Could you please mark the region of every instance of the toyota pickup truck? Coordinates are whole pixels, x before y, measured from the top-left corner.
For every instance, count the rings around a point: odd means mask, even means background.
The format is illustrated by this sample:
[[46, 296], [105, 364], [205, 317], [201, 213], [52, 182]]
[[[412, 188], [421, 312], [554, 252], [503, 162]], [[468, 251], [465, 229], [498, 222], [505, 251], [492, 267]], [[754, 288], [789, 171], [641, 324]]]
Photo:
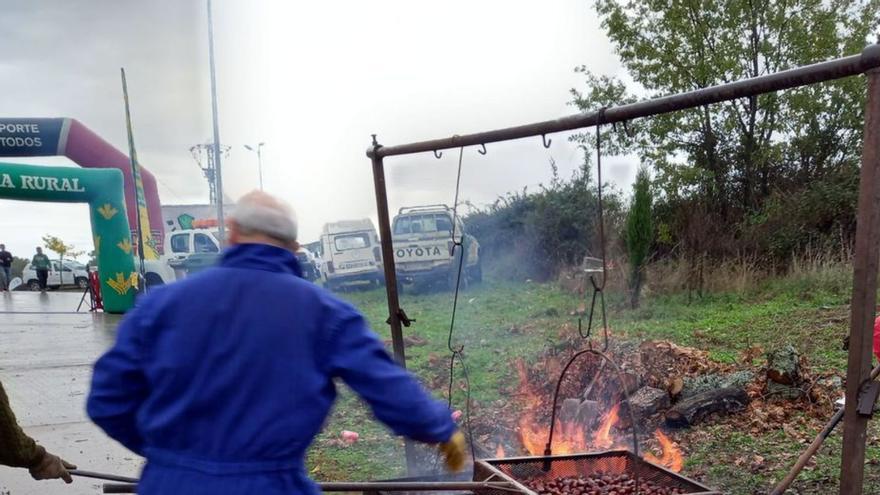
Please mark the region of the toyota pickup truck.
[[[392, 239], [396, 272], [399, 283], [407, 285], [424, 285], [441, 282], [451, 289], [455, 288], [458, 273], [459, 257], [464, 256], [461, 281], [461, 286], [465, 287], [470, 283], [478, 283], [482, 281], [482, 268], [478, 242], [473, 236], [468, 234], [465, 226], [460, 218], [453, 219], [453, 210], [445, 205], [428, 205], [422, 206], [401, 208], [393, 220]], [[454, 246], [461, 242], [463, 249]]]

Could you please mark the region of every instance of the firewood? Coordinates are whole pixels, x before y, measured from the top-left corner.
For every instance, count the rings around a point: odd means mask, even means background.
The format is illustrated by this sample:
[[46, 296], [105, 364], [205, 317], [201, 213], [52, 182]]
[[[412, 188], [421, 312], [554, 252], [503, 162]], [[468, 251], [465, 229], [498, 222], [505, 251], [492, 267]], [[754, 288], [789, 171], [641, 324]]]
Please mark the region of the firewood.
[[702, 421], [712, 413], [727, 414], [743, 409], [748, 402], [748, 396], [745, 389], [729, 387], [704, 392], [684, 399], [667, 411], [665, 416], [667, 425], [674, 427], [689, 427]]

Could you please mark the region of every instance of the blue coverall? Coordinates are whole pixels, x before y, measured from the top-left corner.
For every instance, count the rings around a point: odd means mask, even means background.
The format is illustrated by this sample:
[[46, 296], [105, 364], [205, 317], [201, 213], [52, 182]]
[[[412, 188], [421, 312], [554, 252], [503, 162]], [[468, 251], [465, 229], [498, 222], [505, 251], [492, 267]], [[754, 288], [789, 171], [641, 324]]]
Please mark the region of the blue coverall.
[[302, 278], [295, 256], [287, 250], [259, 243], [229, 247], [219, 265], [167, 286], [150, 290], [120, 322], [116, 344], [96, 362], [86, 412], [107, 434], [147, 460], [139, 486], [139, 495], [168, 494], [204, 495], [231, 494], [318, 494], [317, 486], [308, 479], [304, 466], [305, 450], [319, 432], [336, 396], [333, 378], [339, 377], [370, 405], [375, 416], [398, 434], [431, 444], [448, 441], [456, 429], [446, 405], [431, 398], [410, 374], [393, 362], [381, 341], [370, 331], [363, 317], [350, 305]]

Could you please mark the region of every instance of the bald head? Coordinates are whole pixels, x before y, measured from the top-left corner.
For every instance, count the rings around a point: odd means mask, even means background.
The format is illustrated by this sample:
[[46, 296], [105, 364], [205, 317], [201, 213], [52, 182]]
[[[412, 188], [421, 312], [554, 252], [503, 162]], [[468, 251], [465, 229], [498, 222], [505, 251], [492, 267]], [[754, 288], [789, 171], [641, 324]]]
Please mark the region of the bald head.
[[296, 251], [299, 247], [296, 241], [297, 237], [297, 223], [295, 215], [291, 207], [285, 202], [266, 193], [259, 191], [252, 191], [239, 199], [229, 219], [229, 240], [230, 244], [256, 243], [273, 245]]

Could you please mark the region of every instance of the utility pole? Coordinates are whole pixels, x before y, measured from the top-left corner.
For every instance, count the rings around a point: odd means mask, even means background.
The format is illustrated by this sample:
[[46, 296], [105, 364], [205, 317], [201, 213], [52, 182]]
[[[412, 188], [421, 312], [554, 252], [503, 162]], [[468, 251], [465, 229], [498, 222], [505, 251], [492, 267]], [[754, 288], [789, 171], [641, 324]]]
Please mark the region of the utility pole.
[[[216, 172], [214, 156], [214, 144], [209, 142], [209, 143], [193, 145], [190, 149], [191, 153], [207, 180], [209, 188], [209, 204], [216, 206], [218, 196], [216, 185]], [[230, 146], [221, 146], [220, 150], [223, 155], [227, 157], [230, 150]]]
[[255, 151], [257, 155], [258, 159], [259, 186], [261, 192], [263, 189], [262, 169], [261, 162], [261, 150], [265, 143], [266, 142], [260, 142], [256, 147], [252, 147], [249, 145], [244, 145], [245, 148], [250, 151]]
[[219, 128], [215, 65], [213, 33], [212, 4], [212, 0], [207, 0], [207, 12], [209, 47], [210, 79], [211, 83], [213, 125], [213, 153], [215, 177], [215, 184], [217, 200], [217, 210], [218, 232], [221, 244], [225, 244], [225, 223], [223, 207], [224, 200], [223, 195], [220, 139]]

